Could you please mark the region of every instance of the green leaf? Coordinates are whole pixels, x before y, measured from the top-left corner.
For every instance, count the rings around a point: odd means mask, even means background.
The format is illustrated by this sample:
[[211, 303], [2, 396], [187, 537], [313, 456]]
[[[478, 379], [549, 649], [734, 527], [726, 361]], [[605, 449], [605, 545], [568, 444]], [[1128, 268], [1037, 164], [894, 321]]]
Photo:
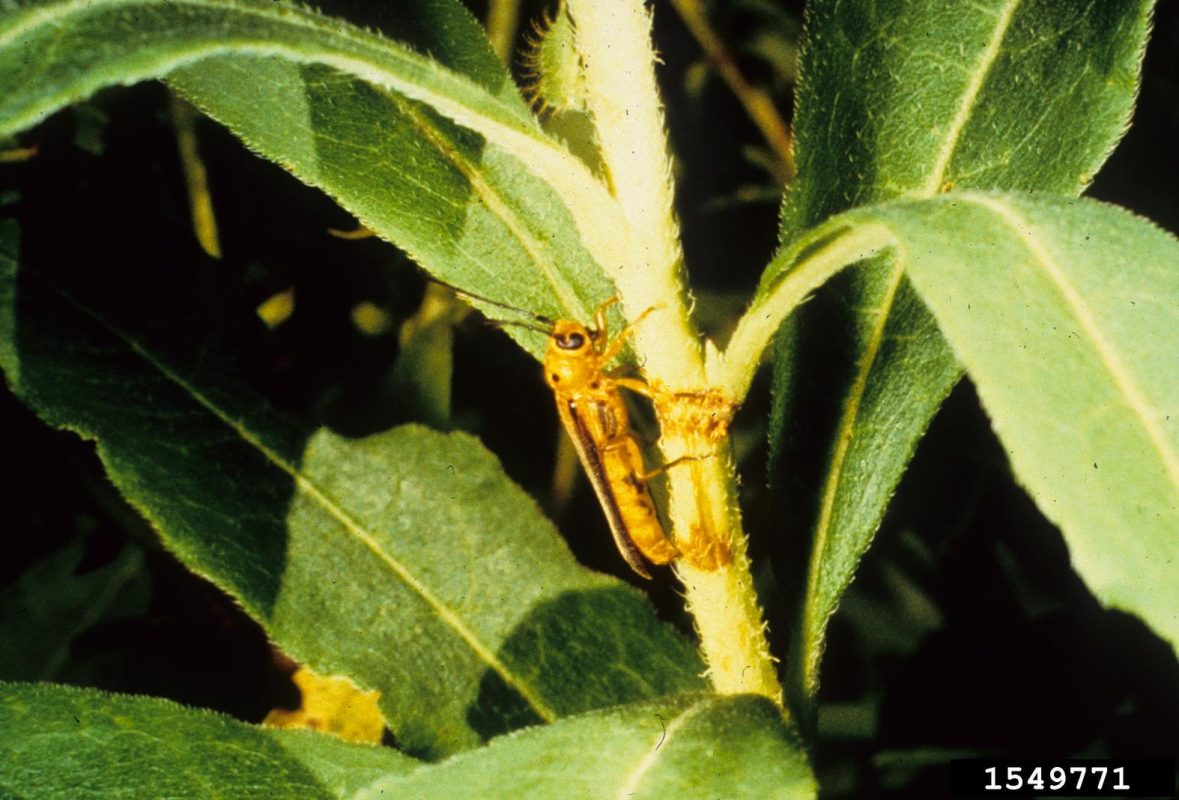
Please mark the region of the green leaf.
[[799, 176], [785, 202], [782, 234], [791, 238], [836, 212], [896, 194], [934, 194], [952, 188], [1004, 186], [1013, 189], [1078, 194], [1087, 187], [1128, 124], [1146, 40], [1151, 2], [1140, 0], [1095, 4], [1082, 1], [988, 0], [967, 7], [927, 1], [897, 0], [867, 5], [823, 1], [808, 6], [806, 54], [796, 122]]
[[347, 674], [363, 687], [380, 689], [382, 712], [404, 747], [436, 756], [475, 745], [488, 737], [519, 726], [599, 707], [703, 687], [699, 657], [678, 633], [658, 621], [640, 593], [580, 567], [531, 499], [505, 477], [496, 459], [471, 437], [407, 426], [358, 441], [311, 429], [278, 413], [244, 381], [231, 344], [236, 310], [245, 306], [215, 272], [188, 273], [177, 264], [146, 278], [127, 268], [97, 274], [80, 264], [18, 273], [9, 238], [0, 258], [0, 359], [13, 391], [50, 423], [94, 440], [113, 483], [158, 531], [166, 546], [192, 569], [232, 594], [283, 650], [322, 674]]
[[372, 84], [451, 107], [464, 114], [527, 136], [537, 129], [524, 103], [493, 96], [486, 88], [393, 41], [286, 3], [262, 3], [239, 0], [193, 0], [167, 3], [149, 0], [105, 0], [83, 3], [54, 0], [24, 5], [8, 10], [0, 21], [0, 84], [11, 89], [0, 104], [0, 131], [5, 136], [31, 126], [59, 108], [81, 100], [105, 86], [164, 76], [177, 68], [205, 58], [236, 53], [271, 56], [302, 63], [330, 64], [346, 74], [366, 77]]
[[[1127, 126], [1136, 90], [1151, 2], [1110, 3], [991, 0], [966, 5], [912, 0], [862, 4], [827, 1], [809, 4], [795, 126], [799, 174], [785, 201], [782, 222], [785, 249], [832, 213], [900, 195], [930, 196], [953, 187], [1046, 191], [1076, 195], [1087, 185]], [[818, 495], [791, 498], [790, 507], [813, 510], [814, 546], [795, 652], [788, 662], [790, 691], [802, 702], [816, 691], [825, 627], [881, 521], [888, 502], [924, 430], [961, 370], [899, 268], [879, 265], [845, 275], [803, 311], [798, 341], [778, 345], [775, 416], [770, 428], [778, 471], [795, 475], [796, 487]], [[763, 278], [760, 299], [772, 293], [782, 275], [771, 268]], [[807, 375], [809, 383], [789, 380], [792, 373]], [[807, 465], [819, 462], [822, 472], [809, 474]]]
[[[443, 280], [531, 311], [580, 318], [614, 291], [600, 265], [616, 263], [620, 213], [610, 195], [584, 164], [543, 133], [501, 69], [494, 68], [469, 16], [450, 6], [422, 6], [443, 26], [422, 42], [463, 73], [377, 35], [287, 4], [239, 0], [104, 0], [83, 4], [60, 0], [12, 10], [0, 18], [0, 136], [13, 133], [107, 85], [169, 76], [196, 104], [227, 125], [259, 152], [329, 193], [373, 230], [394, 242]], [[518, 334], [538, 353], [539, 337]], [[412, 30], [422, 39], [419, 19]]]
[[258, 729], [270, 735], [275, 743], [281, 746], [287, 755], [294, 758], [336, 797], [351, 798], [359, 791], [384, 775], [405, 774], [421, 766], [420, 762], [392, 748], [345, 741], [333, 735], [306, 730], [282, 730], [263, 727]]
[[1179, 328], [1179, 240], [1118, 208], [1082, 200], [968, 193], [924, 201], [903, 202], [850, 213], [846, 219], [886, 225], [895, 239], [893, 251], [971, 377], [1018, 476], [1045, 515], [1061, 527], [1075, 568], [1102, 603], [1139, 615], [1179, 651], [1179, 379], [1175, 333]]
[[133, 547], [127, 547], [111, 562], [82, 574], [75, 574], [83, 554], [83, 544], [75, 542], [28, 569], [0, 593], [0, 678], [15, 680], [61, 680], [70, 677], [70, 647], [76, 637], [104, 619], [144, 612], [148, 604], [142, 554]]
[[[370, 228], [405, 250], [419, 265], [445, 282], [532, 312], [558, 317], [587, 319], [589, 312], [615, 289], [582, 245], [575, 221], [552, 188], [532, 175], [516, 158], [425, 108], [327, 68], [239, 55], [208, 59], [172, 73], [168, 81], [207, 114], [225, 125], [255, 151], [283, 166], [305, 182], [323, 189]], [[538, 357], [543, 353], [544, 338], [521, 327], [506, 329]], [[503, 317], [503, 309], [484, 305], [492, 317]]]
[[782, 724], [779, 713], [766, 699], [752, 696], [725, 697], [688, 695], [597, 712], [503, 737], [481, 749], [407, 775], [391, 775], [380, 779], [357, 795], [358, 800], [381, 797], [445, 798], [464, 797], [496, 798], [539, 797], [559, 799], [617, 797], [621, 798], [754, 799], [760, 800], [816, 797], [816, 784], [798, 738]]
[[0, 793], [10, 797], [63, 798], [229, 797], [238, 798], [345, 798], [381, 775], [409, 773], [421, 763], [389, 748], [349, 744], [327, 735], [254, 727], [211, 712], [194, 710], [160, 699], [114, 695], [59, 686], [0, 683]]

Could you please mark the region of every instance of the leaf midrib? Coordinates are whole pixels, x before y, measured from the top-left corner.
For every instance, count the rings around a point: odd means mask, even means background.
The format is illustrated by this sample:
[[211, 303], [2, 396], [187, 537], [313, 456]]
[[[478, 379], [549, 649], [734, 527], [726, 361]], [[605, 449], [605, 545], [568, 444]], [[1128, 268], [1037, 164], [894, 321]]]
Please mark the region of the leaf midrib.
[[673, 737], [695, 717], [723, 698], [716, 696], [704, 698], [685, 709], [669, 723], [661, 729], [658, 740], [651, 750], [644, 755], [627, 776], [620, 786], [615, 796], [620, 800], [625, 800], [635, 796], [642, 781], [666, 751], [664, 748], [671, 746]]
[[547, 246], [531, 233], [527, 226], [513, 210], [500, 191], [483, 179], [479, 171], [468, 159], [461, 157], [458, 148], [444, 139], [444, 134], [436, 127], [428, 123], [417, 109], [394, 94], [389, 94], [390, 99], [412, 122], [426, 140], [463, 175], [491, 214], [500, 219], [506, 229], [526, 253], [550, 286], [560, 305], [571, 318], [582, 318], [585, 311], [568, 281], [563, 280], [561, 272], [555, 268], [552, 260], [543, 257]]
[[951, 123], [930, 173], [917, 196], [931, 196], [938, 191], [943, 184], [946, 172], [986, 80], [996, 60], [1012, 19], [1022, 0], [1008, 0], [1007, 4], [998, 14], [996, 27], [974, 70]]
[[[327, 36], [349, 44], [373, 56], [400, 62], [410, 70], [419, 69], [424, 65], [413, 63], [422, 57], [403, 44], [370, 31], [347, 25], [332, 25], [334, 19], [286, 2], [263, 5], [242, 4], [231, 0], [168, 0], [169, 7], [188, 6], [205, 9], [220, 8], [231, 13], [254, 17], [314, 32], [318, 36]], [[0, 15], [0, 20], [5, 23], [0, 29], [0, 51], [21, 36], [39, 27], [53, 27], [60, 31], [67, 30], [60, 22], [72, 15], [92, 15], [111, 8], [157, 5], [149, 0], [63, 0], [26, 6]], [[429, 66], [456, 83], [466, 84], [486, 94], [490, 103], [520, 123], [539, 133], [534, 119], [522, 102], [512, 105], [467, 77], [432, 62]], [[224, 41], [234, 41], [229, 36]]]
[[[828, 472], [829, 479], [824, 485], [813, 546], [816, 553], [824, 554], [831, 537], [831, 524], [835, 514], [836, 495], [842, 484], [843, 468], [852, 443], [855, 421], [858, 417], [866, 391], [872, 365], [884, 341], [884, 333], [903, 275], [903, 270], [895, 268], [888, 277], [888, 282], [874, 322], [870, 340], [870, 350], [863, 362], [866, 366], [856, 372], [852, 390], [848, 396], [837, 432], [836, 444], [832, 457], [832, 467]], [[820, 651], [816, 646], [823, 620], [816, 627], [815, 620], [817, 604], [809, 600], [816, 597], [820, 578], [820, 569], [808, 570], [806, 594], [808, 601], [805, 607], [802, 630], [805, 656], [803, 667], [803, 678], [806, 686], [817, 688], [817, 670]]]
[[462, 620], [459, 615], [431, 592], [405, 565], [384, 551], [371, 533], [310, 479], [249, 430], [157, 358], [133, 337], [112, 324], [101, 315], [63, 289], [38, 276], [45, 285], [118, 339], [168, 381], [175, 385], [245, 442], [256, 449], [266, 460], [293, 480], [297, 488], [366, 548], [404, 584], [424, 601], [438, 616], [472, 651], [476, 657], [522, 697], [544, 722], [554, 722], [559, 715], [538, 697], [526, 683], [504, 664], [484, 642]]
[[[894, 307], [898, 289], [903, 278], [903, 266], [895, 262], [888, 276], [885, 300], [879, 307], [864, 357], [859, 364], [835, 433], [836, 446], [823, 488], [820, 516], [816, 523], [813, 550], [815, 559], [809, 571], [802, 630], [805, 642], [803, 656], [803, 679], [809, 692], [817, 687], [817, 670], [820, 651], [816, 645], [821, 638], [817, 628], [812, 633], [818, 602], [815, 592], [818, 584], [818, 567], [831, 537], [830, 524], [833, 518], [835, 497], [843, 475], [855, 425], [870, 376], [883, 345], [887, 323]], [[1012, 19], [1022, 0], [1009, 0], [996, 18], [996, 26], [972, 73], [933, 165], [921, 189], [912, 195], [918, 197], [934, 196], [943, 184], [947, 169], [989, 74], [996, 60]], [[818, 620], [819, 628], [825, 625], [825, 620]]]
[[996, 199], [973, 193], [963, 193], [956, 198], [983, 208], [996, 215], [1018, 238], [1036, 263], [1058, 291], [1067, 308], [1091, 343], [1099, 360], [1105, 367], [1126, 406], [1138, 421], [1158, 454], [1172, 485], [1179, 495], [1179, 453], [1172, 448], [1161, 426], [1161, 414], [1153, 413], [1155, 408], [1119, 355], [1118, 348], [1104, 336], [1096, 318], [1081, 294], [1068, 279], [1045, 242], [1035, 235], [1033, 224], [1008, 205]]
[[[425, 103], [460, 126], [474, 131], [516, 158], [525, 168], [550, 185], [569, 210], [587, 250], [605, 271], [628, 258], [625, 246], [630, 229], [615, 199], [584, 163], [540, 129], [539, 124], [523, 104], [507, 103], [477, 83], [391, 40], [342, 26], [291, 5], [257, 6], [207, 0], [172, 0], [168, 6], [184, 5], [199, 8], [217, 8], [281, 25], [271, 37], [255, 34], [184, 43], [182, 51], [157, 55], [152, 62], [127, 64], [121, 82], [164, 76], [175, 70], [207, 58], [223, 55], [274, 56], [297, 63], [320, 63], [355, 78]], [[71, 13], [92, 15], [100, 11], [143, 5], [143, 0], [69, 0], [50, 6], [41, 5], [8, 15], [0, 32], [0, 50], [39, 25], [60, 27]], [[76, 101], [88, 95], [95, 87], [81, 80], [67, 91], [57, 89], [29, 95], [19, 114], [0, 121], [0, 133], [14, 133], [39, 121], [64, 101]], [[305, 43], [291, 42], [291, 27], [309, 32]]]

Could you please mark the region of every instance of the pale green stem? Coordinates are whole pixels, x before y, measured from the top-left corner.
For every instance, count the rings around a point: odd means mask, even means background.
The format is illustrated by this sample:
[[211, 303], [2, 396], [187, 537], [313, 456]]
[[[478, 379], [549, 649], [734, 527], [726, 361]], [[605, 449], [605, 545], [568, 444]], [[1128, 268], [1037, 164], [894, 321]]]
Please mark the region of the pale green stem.
[[[736, 496], [736, 478], [729, 455], [726, 416], [731, 407], [705, 383], [704, 356], [688, 314], [666, 136], [655, 79], [650, 18], [640, 0], [569, 0], [569, 11], [575, 25], [576, 46], [582, 63], [587, 106], [595, 124], [599, 147], [613, 194], [628, 224], [613, 234], [624, 242], [618, 262], [605, 264], [617, 287], [629, 320], [654, 309], [635, 331], [635, 351], [649, 381], [659, 390], [682, 393], [678, 399], [656, 400], [662, 431], [660, 446], [667, 463], [687, 454], [693, 459], [668, 471], [671, 535], [682, 551], [696, 553], [676, 561], [676, 571], [684, 583], [687, 605], [693, 614], [712, 685], [721, 693], [758, 693], [783, 706], [782, 690], [767, 642], [762, 612], [754, 590]], [[719, 412], [726, 422], [710, 432], [705, 427], [709, 417], [695, 403], [717, 398]], [[712, 552], [724, 554], [711, 564], [704, 563]]]
[[611, 231], [611, 238], [624, 241], [616, 262], [603, 264], [618, 288], [628, 318], [633, 319], [648, 309], [655, 309], [635, 332], [635, 347], [649, 376], [669, 389], [695, 389], [703, 386], [703, 363], [697, 335], [687, 315], [678, 224], [673, 211], [674, 193], [662, 110], [655, 79], [650, 17], [640, 0], [569, 0], [568, 9], [575, 27], [576, 48], [582, 64], [585, 100], [596, 130], [598, 147], [609, 179], [612, 192], [628, 224], [626, 230]]
[[731, 554], [730, 561], [715, 569], [700, 569], [684, 558], [676, 562], [676, 573], [683, 585], [687, 608], [693, 618], [711, 683], [717, 692], [723, 694], [755, 693], [767, 697], [784, 709], [783, 692], [773, 657], [769, 650], [763, 613], [754, 588], [747, 551], [747, 541], [736, 500], [736, 478], [727, 438], [710, 452], [697, 450], [697, 454], [705, 456], [681, 472], [690, 475], [689, 486], [678, 489], [694, 505], [688, 508], [672, 505], [671, 513], [674, 529], [681, 533], [694, 524], [713, 525], [712, 535], [726, 542]]
[[[815, 290], [841, 269], [879, 253], [893, 242], [893, 233], [882, 224], [866, 224], [844, 227], [840, 229], [820, 228], [775, 260], [782, 265], [796, 264], [771, 286], [759, 289], [757, 298], [743, 316], [724, 351], [710, 353], [707, 369], [710, 384], [718, 387], [737, 403], [744, 399], [769, 341], [789, 314]], [[776, 264], [771, 264], [767, 271], [774, 272]]]

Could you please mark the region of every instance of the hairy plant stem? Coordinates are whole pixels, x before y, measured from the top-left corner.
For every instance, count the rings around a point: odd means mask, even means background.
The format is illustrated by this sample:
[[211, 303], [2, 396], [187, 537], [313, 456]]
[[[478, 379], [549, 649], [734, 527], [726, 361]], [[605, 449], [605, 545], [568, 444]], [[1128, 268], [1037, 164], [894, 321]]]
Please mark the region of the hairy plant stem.
[[[684, 587], [687, 607], [693, 617], [712, 686], [721, 694], [755, 693], [769, 698], [784, 710], [783, 692], [769, 648], [762, 610], [754, 589], [740, 512], [736, 499], [736, 476], [730, 454], [730, 444], [727, 434], [708, 449], [696, 449], [693, 461], [673, 470], [670, 513], [677, 542], [682, 548], [698, 547], [693, 541], [722, 548], [718, 564], [699, 566], [687, 557], [676, 561], [675, 570]], [[672, 441], [664, 446], [669, 451], [679, 443]]]
[[589, 108], [612, 192], [627, 222], [627, 240], [618, 263], [605, 264], [617, 286], [628, 320], [652, 310], [635, 331], [634, 344], [640, 365], [657, 392], [655, 403], [661, 426], [660, 446], [666, 464], [685, 456], [689, 459], [668, 472], [672, 537], [685, 556], [675, 563], [696, 625], [711, 682], [719, 693], [758, 693], [783, 707], [783, 693], [765, 635], [763, 615], [754, 590], [736, 496], [736, 475], [731, 463], [727, 428], [733, 405], [706, 385], [703, 348], [689, 317], [663, 115], [656, 88], [650, 18], [641, 0], [568, 0]]
[[592, 118], [611, 193], [626, 223], [625, 230], [613, 230], [609, 236], [623, 245], [614, 249], [616, 262], [603, 264], [617, 286], [628, 320], [650, 311], [643, 324], [635, 330], [634, 341], [645, 372], [671, 390], [702, 387], [704, 376], [699, 339], [688, 315], [678, 225], [674, 212], [674, 195], [664, 122], [655, 80], [650, 18], [640, 0], [569, 0], [568, 9], [575, 28], [575, 45], [582, 64], [585, 103]]

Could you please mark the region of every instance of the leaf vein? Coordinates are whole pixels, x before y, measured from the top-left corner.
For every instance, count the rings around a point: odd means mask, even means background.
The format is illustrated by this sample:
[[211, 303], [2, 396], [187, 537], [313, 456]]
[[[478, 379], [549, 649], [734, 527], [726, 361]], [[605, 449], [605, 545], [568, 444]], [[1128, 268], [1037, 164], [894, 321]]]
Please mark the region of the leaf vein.
[[659, 737], [650, 751], [640, 760], [622, 783], [616, 796], [620, 800], [626, 800], [634, 796], [642, 781], [657, 762], [662, 750], [670, 745], [673, 737], [690, 721], [720, 699], [719, 697], [708, 697], [686, 709], [660, 730]]
[[508, 231], [519, 243], [546, 278], [559, 300], [562, 307], [576, 317], [584, 313], [584, 308], [568, 282], [560, 279], [560, 273], [555, 267], [551, 257], [545, 257], [548, 248], [527, 230], [527, 226], [511, 208], [501, 192], [496, 191], [489, 182], [483, 179], [478, 169], [460, 155], [458, 148], [445, 141], [441, 132], [435, 127], [430, 125], [417, 110], [394, 94], [390, 94], [391, 99], [412, 122], [426, 140], [463, 175], [489, 212], [500, 219]]
[[997, 216], [1017, 235], [1046, 276], [1055, 285], [1081, 329], [1090, 340], [1099, 359], [1106, 367], [1127, 406], [1138, 420], [1158, 453], [1171, 482], [1179, 491], [1179, 453], [1171, 447], [1161, 426], [1161, 415], [1141, 388], [1115, 346], [1103, 334], [1095, 315], [1079, 291], [1071, 283], [1047, 245], [1033, 231], [1033, 225], [1009, 206], [998, 200], [970, 192], [959, 198], [989, 210]]
[[[608, 273], [633, 258], [626, 246], [631, 230], [616, 200], [584, 164], [542, 131], [527, 109], [491, 95], [486, 89], [395, 42], [347, 26], [294, 6], [202, 0], [172, 0], [170, 6], [213, 8], [286, 27], [265, 32], [235, 31], [213, 39], [195, 36], [147, 59], [140, 53], [120, 57], [134, 60], [123, 64], [122, 82], [164, 76], [179, 68], [219, 55], [277, 56], [298, 63], [320, 63], [371, 84], [427, 104], [462, 127], [474, 130], [518, 159], [532, 173], [550, 185], [570, 211], [588, 251]], [[0, 102], [0, 133], [11, 133], [37, 123], [65, 101], [81, 100], [101, 84], [103, 77], [95, 71], [83, 80], [42, 91], [18, 93], [10, 109]], [[58, 25], [72, 15], [85, 16], [144, 5], [143, 0], [68, 0], [0, 18], [0, 49], [40, 26]], [[188, 32], [181, 24], [179, 33]]]
[[517, 676], [460, 618], [458, 614], [430, 591], [407, 567], [384, 550], [371, 533], [297, 468], [268, 446], [242, 423], [230, 416], [214, 402], [156, 357], [135, 338], [110, 323], [99, 314], [61, 288], [53, 286], [57, 293], [108, 331], [165, 378], [178, 387], [246, 443], [254, 448], [275, 467], [289, 476], [300, 490], [358, 541], [436, 612], [441, 620], [470, 648], [475, 655], [520, 695], [545, 722], [557, 720], [558, 714], [536, 695], [521, 677]]
[[975, 106], [984, 83], [998, 57], [1000, 49], [1014, 15], [1022, 0], [1010, 0], [999, 13], [993, 33], [972, 72], [954, 117], [951, 122], [928, 177], [922, 189], [924, 194], [929, 195], [937, 191], [944, 181], [946, 172]]
[[854, 437], [855, 425], [866, 390], [869, 377], [885, 338], [884, 334], [903, 275], [902, 269], [894, 268], [889, 276], [868, 341], [868, 346], [857, 372], [839, 421], [835, 447], [828, 470], [814, 536], [814, 558], [807, 580], [806, 605], [803, 630], [807, 638], [803, 671], [808, 686], [816, 679], [819, 652], [815, 640], [821, 635], [813, 617], [818, 597], [817, 588], [826, 547], [831, 537], [831, 527], [838, 492], [841, 486], [844, 467]]

